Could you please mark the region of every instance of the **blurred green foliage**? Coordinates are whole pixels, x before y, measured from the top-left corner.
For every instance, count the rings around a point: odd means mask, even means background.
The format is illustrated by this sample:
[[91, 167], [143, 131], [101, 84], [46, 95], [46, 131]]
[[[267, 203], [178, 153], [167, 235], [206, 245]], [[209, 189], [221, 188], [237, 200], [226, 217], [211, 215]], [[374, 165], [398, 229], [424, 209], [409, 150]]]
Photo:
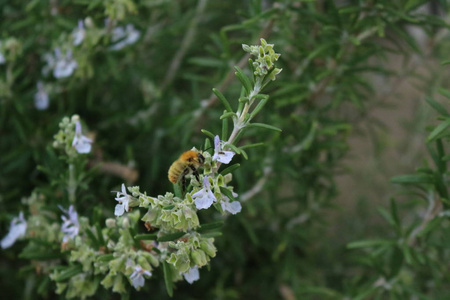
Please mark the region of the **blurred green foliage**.
[[[348, 137], [357, 119], [363, 118], [379, 101], [371, 75], [388, 77], [398, 72], [390, 66], [388, 56], [393, 54], [408, 58], [423, 53], [410, 28], [420, 28], [436, 45], [436, 55], [444, 55], [448, 38], [435, 38], [449, 27], [442, 15], [447, 15], [448, 1], [381, 0], [256, 1], [77, 0], [21, 1], [0, 1], [0, 51], [7, 61], [0, 68], [0, 231], [6, 234], [9, 222], [24, 206], [20, 199], [30, 196], [33, 190], [43, 195], [49, 205], [67, 207], [71, 201], [67, 189], [70, 173], [51, 145], [63, 116], [80, 115], [95, 141], [88, 163], [76, 165], [79, 187], [75, 193], [78, 212], [103, 226], [105, 218], [113, 216], [114, 200], [109, 191], [118, 190], [121, 182], [138, 185], [149, 193], [157, 195], [172, 189], [166, 171], [180, 153], [195, 146], [200, 149], [204, 140], [200, 128], [219, 133], [222, 123], [218, 121], [224, 109], [211, 90], [215, 87], [236, 105], [241, 93], [241, 86], [234, 76], [234, 64], [245, 69], [249, 57], [243, 55], [240, 44], [254, 44], [262, 37], [276, 45], [283, 71], [266, 92], [271, 98], [255, 120], [281, 128], [281, 133], [268, 132], [259, 128], [248, 129], [248, 136], [258, 136], [258, 141], [242, 136], [241, 143], [265, 142], [264, 146], [247, 149], [249, 161], [235, 160], [243, 166], [234, 173], [235, 189], [243, 203], [243, 212], [226, 220], [222, 236], [216, 239], [218, 254], [211, 262], [210, 271], [202, 270], [201, 279], [192, 285], [180, 283], [174, 292], [176, 299], [344, 299], [447, 299], [448, 216], [435, 214], [425, 222], [427, 216], [418, 213], [424, 206], [422, 198], [441, 204], [444, 213], [447, 207], [446, 141], [449, 121], [446, 109], [429, 100], [445, 119], [430, 133], [429, 148], [435, 167], [427, 166], [414, 175], [394, 178], [395, 182], [411, 185], [410, 191], [419, 191], [407, 200], [411, 203], [400, 210], [394, 199], [389, 210], [380, 210], [393, 230], [388, 239], [364, 240], [350, 243], [349, 248], [366, 248], [363, 253], [332, 244], [323, 235], [333, 224], [327, 220], [327, 211], [334, 208], [334, 200], [340, 190], [335, 181], [343, 166], [342, 160], [349, 152]], [[25, 260], [18, 257], [24, 243], [19, 241], [10, 249], [2, 251], [0, 276], [2, 295], [25, 299], [56, 298], [54, 285], [40, 269], [40, 260]], [[56, 78], [51, 74], [44, 77], [45, 55], [58, 47], [71, 50], [78, 66], [70, 77]], [[141, 34], [137, 41], [117, 51], [110, 51], [112, 27], [132, 24]], [[167, 298], [162, 272], [154, 275], [141, 292], [130, 289], [130, 299]], [[50, 96], [49, 109], [38, 111], [33, 103], [37, 81], [42, 81]], [[84, 44], [73, 46], [72, 33], [79, 21], [84, 19], [87, 32]], [[120, 297], [101, 288], [95, 298]]]

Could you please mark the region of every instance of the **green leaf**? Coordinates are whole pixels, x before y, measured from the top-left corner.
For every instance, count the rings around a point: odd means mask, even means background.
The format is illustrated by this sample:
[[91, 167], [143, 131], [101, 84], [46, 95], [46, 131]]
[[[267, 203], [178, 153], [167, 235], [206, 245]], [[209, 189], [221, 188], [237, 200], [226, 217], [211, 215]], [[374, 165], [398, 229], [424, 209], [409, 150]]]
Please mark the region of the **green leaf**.
[[434, 177], [430, 175], [424, 174], [414, 174], [410, 175], [404, 175], [392, 177], [390, 181], [394, 183], [401, 184], [411, 184], [424, 183], [433, 184], [434, 182]]
[[43, 295], [47, 293], [50, 288], [50, 277], [45, 275], [42, 281], [39, 285], [37, 289], [37, 293], [41, 295]]
[[191, 64], [205, 67], [220, 68], [224, 66], [224, 61], [219, 59], [213, 58], [197, 57], [193, 57], [188, 60], [188, 63], [192, 63]]
[[204, 150], [202, 151], [205, 151], [211, 148], [212, 148], [210, 139], [206, 138], [205, 141], [204, 146]]
[[97, 238], [93, 232], [90, 228], [87, 228], [85, 231], [88, 236], [91, 240], [95, 247], [100, 247], [101, 245], [98, 240]]
[[394, 247], [393, 251], [390, 258], [390, 273], [389, 277], [392, 278], [396, 276], [399, 272], [403, 264], [404, 257], [403, 252], [399, 247]]
[[380, 207], [376, 209], [380, 214], [390, 225], [395, 226], [396, 226], [396, 223], [392, 216], [385, 208], [381, 207]]
[[210, 232], [202, 234], [202, 237], [205, 238], [213, 238], [217, 237], [222, 236], [222, 232]]
[[253, 143], [255, 144], [250, 144], [239, 147], [239, 149], [244, 149], [256, 147], [263, 146], [266, 144], [262, 143]]
[[306, 150], [308, 150], [311, 146], [315, 139], [317, 130], [318, 128], [318, 123], [316, 120], [312, 122], [310, 130], [309, 130], [307, 135], [301, 142], [301, 149]]
[[114, 259], [114, 255], [112, 254], [106, 254], [98, 256], [96, 260], [100, 262], [105, 262], [110, 261]]
[[98, 240], [101, 246], [106, 246], [106, 243], [103, 237], [103, 235], [100, 227], [99, 224], [96, 224], [95, 226], [97, 233]]
[[204, 129], [201, 129], [202, 134], [203, 133], [212, 139], [214, 139], [215, 135], [209, 131]]
[[59, 282], [64, 281], [73, 277], [74, 276], [79, 274], [82, 273], [82, 266], [80, 265], [76, 265], [69, 267], [64, 271], [59, 274], [54, 280], [54, 281]]
[[352, 242], [347, 244], [347, 248], [350, 249], [363, 248], [367, 248], [381, 246], [389, 246], [394, 245], [397, 243], [395, 241], [385, 240], [380, 239], [378, 240], [364, 240]]
[[232, 194], [232, 192], [228, 189], [224, 187], [220, 187], [220, 189], [221, 193], [228, 197], [228, 198], [233, 201], [237, 200], [235, 198]]
[[259, 242], [258, 238], [253, 229], [253, 228], [246, 219], [240, 216], [238, 216], [238, 220], [240, 221], [247, 233], [250, 239], [254, 245], [258, 245], [259, 243]]
[[429, 233], [430, 232], [434, 231], [434, 229], [440, 225], [443, 220], [444, 222], [444, 218], [440, 217], [435, 217], [435, 218], [429, 221], [425, 227], [421, 230], [417, 236], [418, 237], [422, 237]]
[[221, 120], [232, 117], [236, 117], [236, 114], [233, 112], [227, 112], [223, 113], [220, 117], [220, 121]]
[[246, 152], [241, 148], [238, 150], [240, 150], [240, 154], [244, 157], [244, 159], [248, 160], [248, 156]]
[[173, 183], [173, 187], [175, 196], [181, 198], [183, 197], [182, 193], [182, 189], [179, 183]]
[[427, 97], [426, 100], [429, 104], [431, 106], [438, 112], [442, 115], [448, 117], [450, 117], [450, 115], [447, 111], [441, 104], [437, 102], [433, 99], [429, 97]]
[[224, 176], [225, 175], [232, 172], [240, 167], [240, 164], [236, 163], [237, 164], [234, 164], [226, 168], [219, 173]]
[[128, 291], [126, 292], [121, 294], [121, 300], [129, 300], [130, 296], [130, 292]]
[[173, 205], [168, 205], [163, 207], [162, 209], [165, 210], [171, 210], [176, 206], [172, 204]]
[[223, 104], [228, 112], [233, 112], [233, 111], [230, 104], [223, 94], [218, 90], [215, 88], [213, 88], [213, 91], [214, 93]]
[[228, 136], [228, 119], [226, 118], [225, 117], [222, 121], [222, 136], [221, 134], [222, 139], [226, 139]]
[[398, 215], [398, 211], [397, 207], [396, 202], [392, 197], [390, 200], [391, 213], [393, 220], [395, 223], [395, 224], [398, 228], [402, 227], [400, 225], [400, 220]]
[[274, 126], [268, 125], [269, 124], [257, 123], [250, 123], [252, 124], [248, 124], [247, 127], [252, 127], [263, 128], [276, 131], [279, 132], [283, 131], [282, 130]]
[[446, 89], [442, 88], [441, 88], [438, 90], [441, 95], [445, 96], [445, 97], [450, 99], [450, 91]]
[[153, 233], [151, 234], [139, 234], [134, 236], [134, 239], [137, 240], [157, 240], [157, 233]]
[[65, 255], [63, 253], [49, 252], [38, 252], [34, 251], [32, 252], [21, 252], [23, 253], [19, 254], [19, 258], [27, 259], [32, 260], [51, 260], [64, 258]]
[[312, 51], [309, 54], [306, 59], [307, 60], [309, 61], [320, 55], [324, 52], [330, 48], [335, 46], [335, 42], [334, 41], [332, 42], [322, 44]]
[[163, 263], [163, 268], [165, 284], [168, 295], [171, 297], [173, 296], [173, 291], [172, 270], [169, 264], [164, 260]]
[[236, 76], [240, 81], [247, 92], [249, 94], [250, 94], [253, 88], [252, 89], [252, 84], [250, 80], [238, 66], [233, 67], [235, 68], [237, 72], [235, 74]]
[[157, 238], [157, 241], [160, 242], [166, 242], [176, 240], [180, 238], [186, 234], [185, 232], [175, 232], [177, 233], [168, 234]]
[[269, 99], [269, 96], [266, 95], [265, 97], [261, 99], [255, 108], [254, 108], [250, 114], [250, 119], [252, 119], [265, 105]]
[[224, 224], [224, 222], [222, 221], [216, 221], [218, 222], [213, 222], [204, 224], [200, 226], [200, 228], [196, 230], [197, 232], [202, 233], [208, 231], [216, 230], [222, 228]]
[[450, 119], [445, 119], [447, 120], [443, 122], [436, 127], [434, 129], [429, 135], [427, 139], [427, 142], [430, 142], [439, 138], [441, 138], [443, 137], [443, 133], [445, 133], [445, 131], [450, 125]]

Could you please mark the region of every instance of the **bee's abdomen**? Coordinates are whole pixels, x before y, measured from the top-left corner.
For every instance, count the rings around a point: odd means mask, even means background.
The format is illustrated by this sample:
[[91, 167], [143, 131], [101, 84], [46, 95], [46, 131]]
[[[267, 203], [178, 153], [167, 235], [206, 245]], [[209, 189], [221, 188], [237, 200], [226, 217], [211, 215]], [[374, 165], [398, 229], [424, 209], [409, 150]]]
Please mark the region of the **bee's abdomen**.
[[177, 183], [179, 179], [181, 174], [183, 173], [185, 168], [186, 168], [185, 164], [180, 160], [178, 160], [174, 162], [169, 169], [168, 174], [168, 179], [173, 183]]

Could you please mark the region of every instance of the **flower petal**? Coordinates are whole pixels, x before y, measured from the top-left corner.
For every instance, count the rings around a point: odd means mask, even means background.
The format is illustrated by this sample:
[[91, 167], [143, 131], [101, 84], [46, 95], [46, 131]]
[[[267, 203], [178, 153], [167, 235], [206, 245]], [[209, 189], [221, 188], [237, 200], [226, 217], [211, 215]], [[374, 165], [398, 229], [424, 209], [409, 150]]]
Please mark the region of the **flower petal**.
[[184, 273], [183, 274], [184, 279], [190, 284], [191, 284], [195, 281], [199, 280], [200, 276], [199, 271], [197, 267], [192, 267], [194, 268], [190, 268], [188, 272]]
[[19, 217], [14, 218], [11, 222], [10, 230], [6, 236], [1, 240], [0, 245], [3, 249], [9, 248], [10, 247], [14, 244], [16, 240], [24, 236], [25, 236], [26, 232], [27, 226], [26, 220], [24, 219], [23, 212], [20, 212]]
[[115, 206], [115, 210], [114, 214], [117, 216], [122, 216], [124, 213], [125, 209], [123, 204], [118, 204]]
[[209, 208], [212, 204], [214, 202], [215, 198], [209, 197], [211, 196], [207, 194], [209, 193], [204, 193], [202, 196], [195, 199], [195, 204], [197, 209], [205, 209]]

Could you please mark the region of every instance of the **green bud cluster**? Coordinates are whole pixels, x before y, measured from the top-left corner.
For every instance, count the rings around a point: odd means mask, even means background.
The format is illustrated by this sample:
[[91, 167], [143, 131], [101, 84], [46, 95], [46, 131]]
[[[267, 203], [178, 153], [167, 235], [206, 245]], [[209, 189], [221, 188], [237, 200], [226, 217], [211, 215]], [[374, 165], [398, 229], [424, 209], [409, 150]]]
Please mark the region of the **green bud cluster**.
[[169, 243], [169, 250], [174, 250], [166, 260], [169, 264], [172, 264], [179, 273], [187, 273], [191, 267], [197, 266], [199, 268], [206, 265], [212, 257], [215, 257], [217, 250], [214, 245], [214, 239], [202, 237], [199, 233], [192, 233], [178, 241]]
[[148, 211], [141, 220], [147, 222], [153, 227], [157, 227], [163, 232], [171, 232], [180, 230], [185, 232], [196, 228], [200, 225], [192, 197], [188, 195], [183, 199], [174, 196], [174, 194], [168, 192], [163, 196], [161, 195], [156, 198], [146, 196], [141, 194], [139, 198], [141, 202], [141, 207], [149, 207]]
[[3, 53], [6, 59], [6, 61], [14, 61], [22, 54], [23, 48], [22, 43], [18, 40], [15, 38], [11, 37], [1, 41], [0, 42], [0, 53]]
[[58, 132], [54, 137], [53, 147], [64, 151], [69, 159], [69, 160], [74, 158], [78, 156], [78, 154], [75, 149], [72, 145], [73, 140], [75, 136], [75, 130], [76, 122], [80, 120], [80, 117], [77, 115], [73, 115], [71, 118], [67, 117], [63, 118], [59, 125], [60, 130]]
[[245, 51], [256, 57], [255, 61], [253, 63], [253, 67], [255, 68], [254, 75], [257, 76], [264, 77], [270, 72], [269, 78], [272, 80], [276, 80], [276, 75], [280, 73], [283, 69], [274, 68], [274, 63], [279, 59], [280, 55], [273, 50], [274, 44], [269, 44], [261, 37], [261, 45], [257, 46], [251, 46], [244, 44], [242, 46], [244, 51]]

